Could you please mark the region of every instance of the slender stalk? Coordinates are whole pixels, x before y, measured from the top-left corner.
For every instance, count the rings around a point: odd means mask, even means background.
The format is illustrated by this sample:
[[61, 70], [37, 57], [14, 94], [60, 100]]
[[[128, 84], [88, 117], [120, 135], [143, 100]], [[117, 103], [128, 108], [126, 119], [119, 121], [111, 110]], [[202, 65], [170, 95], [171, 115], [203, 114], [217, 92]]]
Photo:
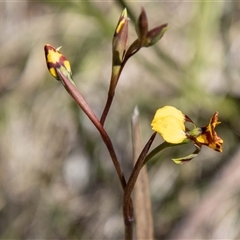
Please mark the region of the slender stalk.
[[72, 97], [84, 112], [89, 118], [98, 130], [108, 150], [115, 168], [117, 172], [119, 178], [123, 189], [125, 189], [126, 185], [126, 181], [119, 163], [112, 143], [110, 138], [100, 122], [89, 106], [76, 87], [66, 78], [62, 72], [57, 69], [58, 70], [56, 70], [65, 88]]
[[[145, 165], [150, 159], [161, 151], [167, 148], [171, 147], [176, 146], [176, 144], [172, 144], [167, 142], [164, 142], [158, 146], [154, 149], [145, 157], [143, 165]], [[183, 145], [189, 143], [189, 141], [187, 140], [181, 143], [177, 144], [178, 146]]]
[[125, 65], [131, 56], [132, 56], [138, 52], [140, 48], [140, 45], [136, 50], [129, 54], [125, 56], [118, 71], [117, 70], [117, 74], [115, 74], [114, 68], [113, 66], [112, 73], [109, 89], [108, 92], [108, 97], [103, 111], [100, 120], [100, 124], [101, 122], [102, 126], [104, 125], [105, 121], [110, 109], [115, 93], [115, 90], [119, 79], [122, 71]]
[[130, 177], [125, 188], [124, 194], [123, 207], [123, 212], [125, 224], [125, 229], [127, 230], [124, 232], [129, 234], [129, 235], [125, 235], [125, 239], [128, 240], [130, 240], [130, 232], [132, 231], [132, 226], [133, 220], [131, 210], [131, 194], [135, 184], [138, 176], [141, 169], [144, 165], [144, 160], [147, 153], [156, 135], [156, 132], [154, 132], [140, 154], [136, 164], [135, 165]]
[[144, 160], [144, 165], [154, 156], [161, 151], [166, 148], [173, 146], [175, 144], [166, 143], [168, 142], [164, 142], [158, 146], [149, 153]]
[[[113, 87], [112, 88], [112, 84], [110, 84], [109, 88], [107, 102], [106, 100], [105, 106], [100, 119], [100, 124], [101, 122], [102, 126], [104, 125], [105, 121], [110, 109], [115, 93], [115, 90], [116, 86], [115, 84], [114, 91], [112, 91]], [[116, 85], [119, 78], [120, 74], [120, 73], [119, 71], [119, 76], [118, 74], [117, 78]], [[113, 74], [112, 77], [113, 79]], [[112, 83], [112, 80], [111, 81]]]
[[133, 238], [133, 217], [132, 219], [130, 219], [126, 222], [125, 220], [125, 240], [132, 240]]

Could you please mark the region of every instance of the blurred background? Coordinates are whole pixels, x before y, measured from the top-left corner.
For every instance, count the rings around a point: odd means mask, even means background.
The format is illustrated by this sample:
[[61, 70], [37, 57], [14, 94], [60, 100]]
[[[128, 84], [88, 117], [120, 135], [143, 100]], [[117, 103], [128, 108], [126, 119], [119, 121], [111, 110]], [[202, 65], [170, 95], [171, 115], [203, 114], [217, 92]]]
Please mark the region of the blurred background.
[[[0, 208], [0, 239], [122, 239], [124, 235], [122, 215], [122, 190], [109, 155], [97, 131], [76, 105], [59, 82], [50, 75], [46, 67], [43, 46], [48, 43], [56, 47], [62, 46], [61, 52], [70, 60], [75, 81], [81, 92], [97, 115], [100, 116], [106, 100], [111, 69], [111, 43], [114, 30], [123, 8], [127, 7], [130, 20], [129, 31], [129, 44], [136, 39], [134, 22], [143, 6], [148, 16], [150, 28], [165, 23], [169, 23], [169, 28], [162, 39], [153, 47], [143, 49], [128, 62], [121, 76], [114, 101], [105, 125], [108, 132], [111, 137], [124, 172], [128, 178], [132, 168], [131, 115], [135, 106], [139, 107], [143, 142], [147, 141], [152, 133], [150, 124], [156, 110], [165, 105], [175, 106], [190, 117], [199, 127], [207, 125], [214, 112], [219, 111], [220, 124], [217, 128], [218, 135], [224, 140], [223, 154], [204, 147], [198, 156], [188, 164], [178, 166], [170, 159], [189, 155], [195, 148], [190, 145], [165, 150], [148, 164], [148, 168], [154, 227], [155, 239], [240, 239], [240, 151], [239, 146], [240, 124], [240, 87], [239, 83], [240, 71], [240, 2], [178, 1], [141, 2], [135, 1], [84, 2], [78, 1], [0, 1]], [[163, 141], [158, 135], [152, 147]]]

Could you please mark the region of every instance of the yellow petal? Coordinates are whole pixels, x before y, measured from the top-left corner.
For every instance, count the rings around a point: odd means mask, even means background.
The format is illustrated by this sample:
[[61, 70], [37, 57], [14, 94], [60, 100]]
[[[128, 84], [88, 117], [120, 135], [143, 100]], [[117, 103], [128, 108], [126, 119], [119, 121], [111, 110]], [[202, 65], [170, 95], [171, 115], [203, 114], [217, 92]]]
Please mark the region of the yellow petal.
[[184, 123], [185, 119], [185, 115], [179, 110], [174, 107], [170, 106], [165, 106], [165, 107], [158, 109], [156, 113], [152, 122], [153, 124], [155, 121], [159, 121], [162, 118], [167, 116], [171, 116], [174, 117], [180, 121]]
[[185, 139], [186, 139], [185, 131], [185, 127], [183, 121], [181, 121], [175, 117], [173, 116], [166, 116], [161, 118], [157, 121], [153, 121], [151, 125], [152, 125], [152, 129], [162, 135], [163, 139], [167, 142], [175, 144], [180, 143]]

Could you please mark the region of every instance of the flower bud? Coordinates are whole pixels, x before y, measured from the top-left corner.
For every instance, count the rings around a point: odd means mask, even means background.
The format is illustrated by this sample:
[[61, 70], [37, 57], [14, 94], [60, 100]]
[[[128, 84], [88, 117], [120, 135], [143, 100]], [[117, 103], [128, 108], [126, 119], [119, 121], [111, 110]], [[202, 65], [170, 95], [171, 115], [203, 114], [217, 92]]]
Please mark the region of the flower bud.
[[72, 79], [72, 74], [70, 64], [66, 57], [62, 54], [59, 51], [61, 47], [60, 47], [56, 49], [50, 45], [48, 44], [47, 43], [44, 47], [46, 61], [48, 69], [50, 73], [55, 79], [60, 80], [60, 79], [57, 73], [56, 69], [63, 72], [66, 77], [68, 77], [70, 81], [74, 81]]
[[143, 45], [143, 44], [145, 41], [148, 31], [148, 21], [146, 13], [143, 7], [142, 10], [138, 19], [135, 26], [137, 35], [141, 45]]
[[153, 45], [161, 39], [166, 31], [167, 31], [168, 27], [168, 24], [164, 24], [162, 25], [161, 25], [155, 28], [150, 30], [151, 31], [148, 31], [144, 45], [146, 47], [152, 46]]
[[128, 10], [124, 9], [116, 27], [113, 38], [112, 46], [113, 56], [113, 66], [115, 66], [120, 65], [124, 57], [124, 56], [126, 49], [128, 38], [128, 23], [129, 19], [127, 17], [127, 11]]

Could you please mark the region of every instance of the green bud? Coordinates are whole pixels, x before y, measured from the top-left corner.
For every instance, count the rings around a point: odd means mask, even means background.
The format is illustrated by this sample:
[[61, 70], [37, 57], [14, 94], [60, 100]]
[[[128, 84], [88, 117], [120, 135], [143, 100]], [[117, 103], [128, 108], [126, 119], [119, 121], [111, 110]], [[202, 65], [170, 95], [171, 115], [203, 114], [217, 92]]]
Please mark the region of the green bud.
[[157, 27], [149, 31], [148, 32], [146, 38], [146, 40], [144, 44], [145, 47], [148, 47], [153, 45], [161, 39], [166, 31], [167, 31], [168, 27], [168, 24], [164, 24], [162, 25]]
[[188, 133], [189, 136], [195, 138], [199, 136], [202, 132], [202, 129], [200, 128], [195, 128], [190, 131]]

